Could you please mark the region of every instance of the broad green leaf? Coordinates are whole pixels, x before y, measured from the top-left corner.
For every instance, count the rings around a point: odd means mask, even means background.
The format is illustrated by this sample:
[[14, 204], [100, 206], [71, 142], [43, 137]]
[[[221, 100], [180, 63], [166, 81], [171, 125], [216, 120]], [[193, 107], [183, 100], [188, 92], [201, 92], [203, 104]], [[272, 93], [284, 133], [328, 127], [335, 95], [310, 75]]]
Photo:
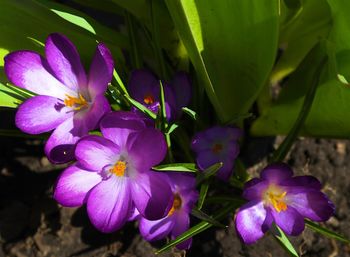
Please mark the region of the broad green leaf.
[[205, 88], [210, 100], [222, 122], [226, 122], [239, 115], [247, 113], [266, 81], [273, 65], [277, 48], [278, 26], [278, 0], [243, 1], [239, 0], [225, 0], [217, 1], [205, 0], [201, 1], [189, 0], [166, 0], [166, 4], [181, 38], [185, 46], [199, 78]]
[[[332, 20], [330, 8], [326, 0], [302, 0], [294, 3], [290, 3], [290, 7], [294, 7], [291, 9], [287, 7], [282, 9], [282, 18], [280, 32], [279, 45], [284, 50], [282, 54], [274, 68], [270, 78], [272, 83], [276, 83], [284, 77], [288, 75], [296, 69], [310, 50], [316, 45], [320, 38], [326, 38], [331, 28], [331, 20]], [[293, 16], [287, 15], [291, 12], [293, 12], [297, 9], [296, 13], [293, 13]], [[282, 7], [286, 1], [281, 1]]]
[[195, 164], [193, 163], [173, 163], [169, 164], [159, 165], [152, 168], [153, 170], [162, 171], [168, 171], [187, 172], [196, 172], [198, 171]]
[[[336, 57], [337, 66], [339, 73], [333, 73], [329, 67], [333, 64], [328, 62], [329, 68], [325, 68], [321, 73], [321, 80], [317, 89], [313, 105], [301, 131], [301, 135], [327, 137], [348, 138], [350, 133], [350, 121], [347, 114], [350, 107], [350, 91], [348, 86], [339, 82], [337, 75], [340, 74], [346, 77], [350, 77], [350, 35], [350, 17], [347, 12], [350, 8], [350, 1], [338, 0], [329, 0], [333, 16], [333, 25], [328, 37], [327, 42], [332, 42], [334, 46], [334, 53]], [[277, 100], [273, 101], [270, 107], [260, 108], [261, 116], [256, 120], [251, 129], [252, 135], [261, 136], [281, 134], [287, 134], [293, 125], [304, 100], [307, 88], [315, 75], [315, 71], [318, 65], [327, 53], [328, 49], [326, 47], [315, 53], [310, 53], [299, 67], [291, 76], [287, 84], [283, 87]]]
[[[117, 32], [107, 28], [99, 24], [91, 18], [84, 14], [71, 8], [50, 1], [34, 0], [21, 1], [3, 0], [0, 3], [0, 61], [0, 81], [4, 83], [7, 80], [3, 71], [3, 56], [12, 51], [27, 49], [36, 51], [44, 55], [44, 48], [37, 42], [44, 43], [49, 33], [58, 32], [66, 35], [76, 46], [84, 63], [89, 66], [97, 44], [96, 41], [104, 41], [112, 51], [115, 60], [119, 63], [124, 63], [120, 47], [127, 47], [127, 39], [122, 36]], [[67, 17], [63, 18], [53, 11], [54, 10], [70, 14], [77, 18], [80, 17], [88, 22], [95, 31], [95, 34], [83, 27], [72, 23]], [[51, 10], [49, 6], [52, 6]]]
[[319, 233], [326, 236], [330, 238], [333, 238], [340, 241], [350, 244], [350, 240], [339, 234], [335, 232], [323, 227], [316, 223], [309, 220], [305, 220], [305, 222], [306, 226], [318, 233]]
[[272, 229], [271, 229], [274, 235], [277, 240], [282, 246], [290, 255], [290, 256], [299, 257], [299, 256], [293, 245], [291, 243], [288, 238], [285, 234], [277, 225], [273, 225]]

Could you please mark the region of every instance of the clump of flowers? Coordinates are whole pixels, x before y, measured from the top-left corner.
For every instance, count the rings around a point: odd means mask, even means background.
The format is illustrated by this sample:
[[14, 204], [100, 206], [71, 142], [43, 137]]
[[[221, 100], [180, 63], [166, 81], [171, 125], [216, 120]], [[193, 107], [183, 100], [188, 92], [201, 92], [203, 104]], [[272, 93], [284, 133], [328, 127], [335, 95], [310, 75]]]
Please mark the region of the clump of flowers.
[[63, 163], [74, 159], [74, 145], [82, 136], [87, 135], [89, 131], [96, 128], [101, 117], [110, 110], [110, 105], [104, 94], [108, 84], [112, 80], [113, 66], [113, 58], [107, 47], [102, 43], [98, 44], [88, 75], [86, 74], [75, 46], [63, 35], [55, 33], [48, 36], [45, 46], [46, 59], [33, 51], [18, 51], [8, 54], [5, 58], [5, 72], [10, 81], [15, 85], [31, 91], [38, 95], [24, 102], [19, 108], [16, 115], [16, 126], [24, 132], [31, 134], [38, 134], [54, 130], [47, 142], [45, 148], [46, 155], [53, 163]]
[[218, 170], [217, 175], [221, 180], [227, 181], [232, 174], [235, 160], [239, 153], [239, 148], [238, 139], [242, 136], [242, 132], [239, 128], [229, 127], [221, 127], [217, 126], [200, 132], [195, 135], [192, 141], [191, 148], [196, 154], [196, 160], [198, 167], [202, 170], [207, 168], [216, 163], [222, 162], [223, 166]]
[[290, 167], [285, 164], [273, 164], [266, 167], [261, 173], [260, 178], [255, 178], [246, 183], [243, 193], [243, 197], [249, 201], [240, 208], [235, 219], [235, 224], [238, 235], [240, 236], [244, 243], [248, 244], [253, 243], [260, 239], [273, 223], [279, 226], [286, 234], [294, 236], [299, 235], [305, 228], [304, 218], [319, 222], [328, 220], [334, 213], [334, 205], [325, 194], [321, 192], [321, 184], [317, 179], [311, 176], [299, 176], [293, 177], [293, 172]]

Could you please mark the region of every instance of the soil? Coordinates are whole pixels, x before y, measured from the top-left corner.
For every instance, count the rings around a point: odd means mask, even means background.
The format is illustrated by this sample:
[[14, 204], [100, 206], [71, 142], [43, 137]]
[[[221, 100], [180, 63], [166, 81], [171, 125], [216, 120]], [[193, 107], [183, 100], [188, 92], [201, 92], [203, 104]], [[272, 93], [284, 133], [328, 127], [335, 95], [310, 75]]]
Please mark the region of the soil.
[[[156, 256], [154, 253], [157, 247], [164, 245], [165, 241], [151, 245], [140, 237], [135, 223], [128, 223], [123, 230], [110, 234], [103, 234], [97, 231], [89, 222], [85, 208], [65, 208], [58, 205], [52, 198], [52, 189], [56, 179], [65, 166], [53, 166], [43, 155], [43, 140], [8, 137], [0, 137], [0, 210], [0, 256], [27, 257], [110, 256], [131, 257], [135, 256], [146, 257]], [[292, 166], [298, 175], [311, 174], [319, 178], [324, 185], [324, 189], [336, 206], [336, 215], [326, 222], [326, 226], [350, 238], [350, 165], [350, 140], [300, 139], [295, 143], [286, 161]], [[286, 252], [281, 248], [271, 235], [267, 235], [254, 245], [248, 246], [243, 245], [236, 236], [231, 215], [223, 222], [230, 226], [226, 229], [210, 229], [194, 238], [192, 248], [186, 253], [173, 250], [157, 256], [211, 256], [225, 257], [242, 256], [246, 257], [269, 256], [287, 256]], [[350, 256], [350, 246], [324, 237], [307, 229], [300, 237], [291, 239], [302, 256], [333, 257], [345, 257]], [[259, 170], [266, 165], [266, 156], [282, 138], [259, 138], [248, 140], [241, 152], [241, 157], [248, 167], [249, 173], [253, 176], [257, 176]], [[14, 124], [12, 112], [1, 112], [2, 120], [7, 122], [1, 125], [2, 128], [9, 128]]]

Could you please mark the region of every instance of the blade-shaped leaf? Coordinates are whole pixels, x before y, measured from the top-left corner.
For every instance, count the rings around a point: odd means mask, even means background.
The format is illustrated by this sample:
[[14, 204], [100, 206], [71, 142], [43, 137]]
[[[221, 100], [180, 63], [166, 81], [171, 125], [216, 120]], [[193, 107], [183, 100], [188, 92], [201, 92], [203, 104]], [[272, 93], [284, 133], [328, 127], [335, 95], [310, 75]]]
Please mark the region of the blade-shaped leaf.
[[197, 177], [197, 185], [202, 183], [205, 179], [206, 180], [217, 173], [219, 169], [224, 165], [222, 164], [224, 163], [220, 162], [212, 165], [206, 169], [201, 172]]
[[193, 163], [173, 163], [169, 164], [159, 165], [152, 168], [153, 170], [160, 171], [169, 171], [188, 172], [198, 172], [198, 171], [195, 164]]
[[199, 210], [203, 207], [204, 202], [206, 198], [210, 183], [208, 182], [210, 181], [205, 181], [207, 182], [202, 183], [200, 189], [198, 201], [197, 205]]
[[299, 256], [293, 245], [291, 243], [288, 238], [285, 234], [277, 225], [273, 225], [272, 229], [274, 236], [277, 240], [282, 246], [290, 255], [295, 257], [299, 257]]
[[193, 208], [191, 212], [192, 215], [201, 220], [206, 221], [210, 223], [215, 226], [222, 228], [226, 228], [227, 226], [224, 225], [213, 218], [199, 209], [195, 208]]
[[335, 232], [323, 227], [316, 223], [309, 220], [305, 220], [305, 222], [306, 226], [318, 233], [319, 233], [326, 236], [330, 238], [333, 238], [340, 241], [350, 244], [350, 240], [339, 234]]

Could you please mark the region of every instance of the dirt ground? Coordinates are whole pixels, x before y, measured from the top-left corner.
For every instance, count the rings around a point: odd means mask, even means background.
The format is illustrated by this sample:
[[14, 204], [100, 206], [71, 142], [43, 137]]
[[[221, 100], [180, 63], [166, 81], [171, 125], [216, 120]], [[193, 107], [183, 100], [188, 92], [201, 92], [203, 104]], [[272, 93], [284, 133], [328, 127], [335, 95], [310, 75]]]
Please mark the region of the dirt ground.
[[[86, 214], [85, 208], [64, 208], [57, 205], [55, 201], [51, 198], [53, 186], [57, 177], [65, 166], [52, 166], [43, 155], [42, 140], [32, 139], [0, 137], [0, 252], [0, 256], [27, 257], [37, 257], [100, 256], [147, 257], [156, 256], [153, 252], [165, 242], [161, 242], [151, 245], [140, 237], [135, 223], [130, 223], [121, 231], [111, 234], [102, 234], [92, 227]], [[319, 178], [324, 185], [324, 189], [336, 206], [336, 215], [326, 223], [327, 227], [350, 237], [350, 154], [350, 140], [299, 139], [295, 144], [288, 158], [288, 163], [293, 166], [297, 174], [312, 174]], [[223, 222], [230, 225], [227, 229], [211, 229], [195, 237], [191, 250], [187, 252], [186, 256], [230, 257], [237, 256], [274, 256], [279, 257], [288, 255], [279, 246], [272, 236], [267, 235], [257, 243], [248, 247], [240, 243], [233, 228], [232, 215]], [[326, 238], [306, 229], [302, 236], [291, 240], [303, 256], [332, 257], [345, 257], [350, 256], [350, 246]], [[266, 154], [272, 151], [276, 138], [261, 138], [248, 141], [241, 153], [242, 158], [249, 168], [249, 172], [256, 176], [258, 171], [266, 164]], [[1, 112], [3, 121], [9, 121], [1, 128], [8, 128], [12, 126], [12, 115]], [[172, 251], [158, 256], [185, 256], [183, 252]]]

